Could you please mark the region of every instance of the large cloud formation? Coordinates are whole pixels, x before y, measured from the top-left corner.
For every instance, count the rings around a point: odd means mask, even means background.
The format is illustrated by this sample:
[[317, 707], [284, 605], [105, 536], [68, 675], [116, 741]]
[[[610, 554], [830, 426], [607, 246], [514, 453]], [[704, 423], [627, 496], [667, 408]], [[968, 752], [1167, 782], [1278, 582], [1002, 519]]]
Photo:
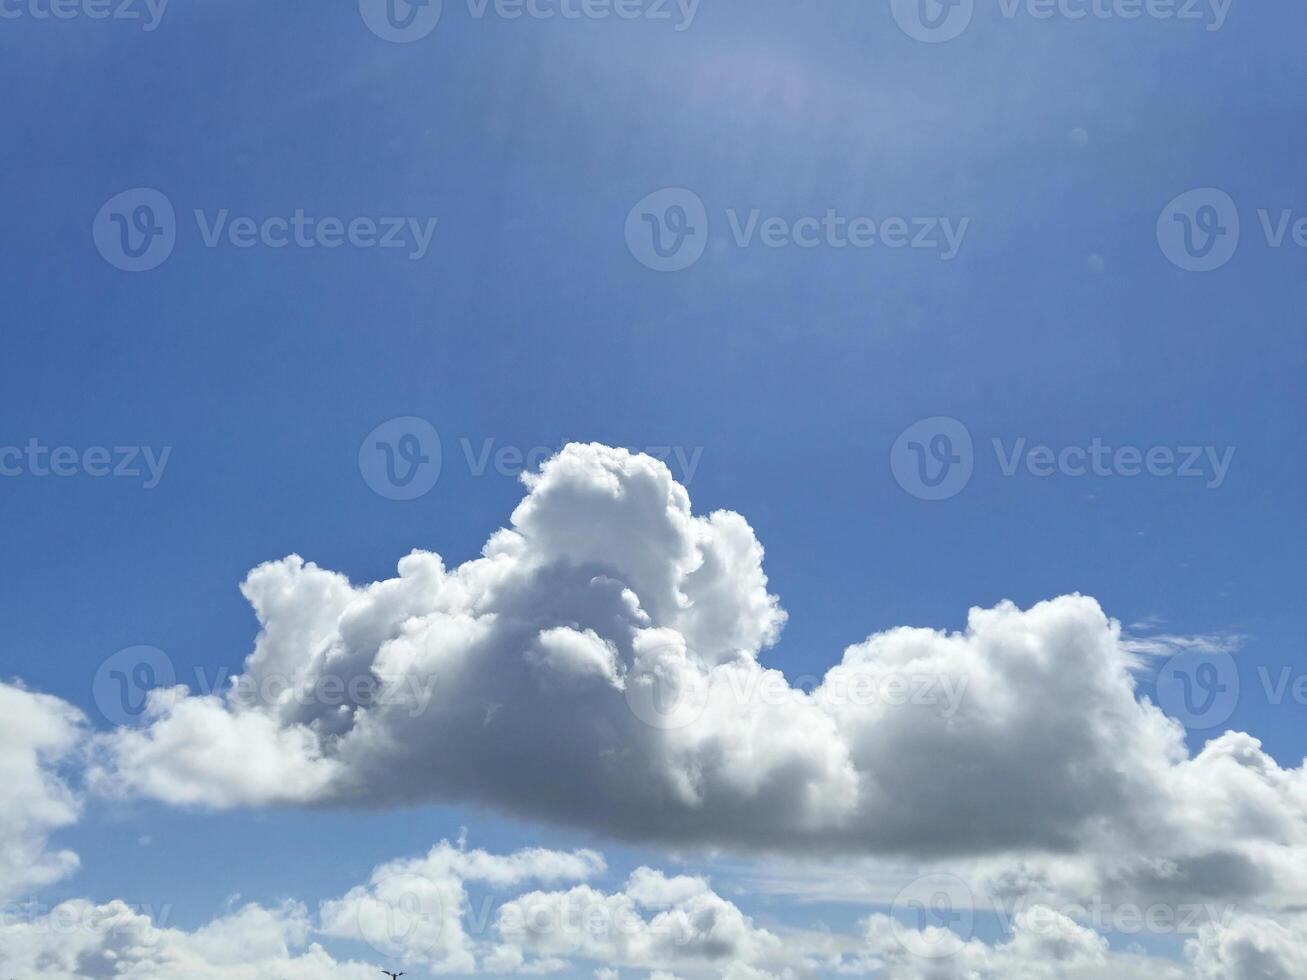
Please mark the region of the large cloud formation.
[[598, 445], [571, 445], [526, 479], [528, 494], [476, 559], [449, 570], [435, 553], [414, 552], [401, 561], [397, 578], [361, 586], [294, 556], [256, 568], [242, 586], [263, 627], [241, 675], [223, 695], [195, 696], [181, 688], [152, 692], [146, 724], [101, 736], [94, 782], [102, 789], [203, 806], [471, 801], [623, 838], [805, 854], [910, 854], [929, 861], [1022, 857], [1025, 885], [1224, 897], [1270, 904], [1298, 901], [1307, 859], [1307, 775], [1282, 768], [1250, 736], [1228, 732], [1191, 757], [1180, 726], [1136, 692], [1137, 655], [1093, 599], [1069, 595], [1022, 610], [1009, 603], [971, 611], [965, 632], [898, 627], [851, 646], [814, 690], [796, 689], [759, 657], [777, 638], [786, 616], [767, 589], [762, 548], [743, 517], [727, 511], [696, 517], [686, 492], [658, 460]]
[[[733, 980], [792, 980], [821, 976], [874, 976], [889, 980], [1096, 980], [1151, 977], [1166, 980], [1290, 980], [1307, 970], [1307, 925], [1297, 910], [1280, 908], [1272, 915], [1212, 904], [1188, 926], [1162, 930], [1184, 939], [1183, 963], [1111, 949], [1107, 937], [1121, 936], [1121, 907], [1106, 916], [1067, 903], [1067, 896], [1102, 888], [1136, 894], [1201, 896], [1239, 891], [1239, 877], [1230, 875], [1229, 853], [1251, 855], [1248, 867], [1257, 868], [1257, 847], [1281, 858], [1286, 876], [1298, 860], [1295, 846], [1274, 846], [1241, 827], [1229, 850], [1181, 860], [1085, 854], [993, 856], [949, 863], [970, 868], [977, 890], [952, 909], [984, 908], [982, 882], [997, 906], [1014, 899], [1003, 938], [990, 942], [910, 922], [914, 902], [900, 894], [890, 911], [866, 918], [861, 935], [760, 925], [701, 877], [638, 867], [615, 890], [592, 883], [608, 869], [598, 852], [527, 848], [504, 856], [442, 842], [422, 857], [395, 860], [377, 867], [365, 882], [312, 911], [300, 902], [232, 908], [199, 929], [184, 931], [120, 901], [69, 900], [47, 910], [19, 889], [39, 889], [75, 869], [75, 855], [50, 851], [48, 835], [77, 819], [79, 802], [63, 775], [75, 771], [86, 728], [78, 711], [57, 699], [0, 683], [0, 758], [7, 789], [0, 884], [0, 968], [8, 975], [43, 975], [59, 980], [165, 980], [182, 975], [209, 980], [359, 980], [376, 974], [378, 961], [415, 972], [498, 975], [552, 973], [575, 974], [586, 963], [604, 978], [644, 971], [652, 977], [723, 977]], [[1260, 803], [1260, 817], [1278, 817], [1273, 796], [1256, 797], [1238, 778], [1248, 761], [1229, 756], [1258, 751], [1245, 736], [1227, 736], [1206, 752], [1208, 769], [1195, 775], [1210, 791]], [[351, 943], [359, 955], [344, 959], [323, 947], [323, 941]], [[934, 887], [928, 875], [906, 890], [928, 900]], [[1288, 901], [1293, 888], [1281, 885], [1278, 900]], [[1187, 815], [1196, 822], [1214, 809]]]

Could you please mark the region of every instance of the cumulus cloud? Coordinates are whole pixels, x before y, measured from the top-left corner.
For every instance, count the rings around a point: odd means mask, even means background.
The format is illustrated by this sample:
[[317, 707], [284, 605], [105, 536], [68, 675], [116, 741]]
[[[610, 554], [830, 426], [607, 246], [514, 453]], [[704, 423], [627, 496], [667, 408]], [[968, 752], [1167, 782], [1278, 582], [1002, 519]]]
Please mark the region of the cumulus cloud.
[[486, 926], [470, 904], [466, 883], [481, 883], [499, 892], [529, 881], [560, 882], [583, 880], [604, 870], [603, 858], [594, 851], [562, 852], [533, 848], [502, 857], [479, 850], [467, 851], [442, 841], [423, 858], [392, 861], [375, 869], [368, 883], [353, 889], [343, 897], [323, 903], [320, 910], [321, 930], [325, 935], [364, 942], [380, 953], [402, 963], [420, 963], [437, 972], [475, 973], [479, 963], [477, 934]]
[[806, 963], [775, 934], [755, 926], [735, 905], [713, 892], [705, 878], [667, 875], [643, 866], [634, 871], [621, 891], [606, 893], [584, 884], [565, 891], [526, 893], [501, 907], [495, 928], [502, 942], [486, 965], [492, 970], [518, 971], [530, 963], [529, 956], [555, 960], [583, 959], [612, 966], [726, 971], [757, 970], [756, 976], [793, 976], [795, 968], [806, 970]]
[[0, 784], [4, 789], [4, 801], [0, 808], [0, 900], [17, 897], [27, 889], [43, 887], [68, 875], [78, 866], [78, 856], [67, 850], [50, 851], [47, 846], [49, 833], [74, 823], [80, 810], [76, 795], [59, 773], [71, 761], [84, 736], [83, 719], [79, 712], [61, 700], [0, 682]]
[[1263, 916], [1242, 916], [1225, 926], [1213, 924], [1204, 927], [1198, 936], [1186, 944], [1186, 953], [1191, 962], [1196, 980], [1291, 980], [1307, 975], [1307, 928], [1298, 916], [1282, 922]]
[[1289, 980], [1307, 975], [1307, 930], [1298, 914], [1282, 920], [1254, 914], [1240, 914], [1225, 922], [1207, 922], [1184, 944], [1183, 961], [1109, 949], [1106, 937], [1050, 908], [1036, 905], [1017, 915], [1007, 938], [992, 944], [950, 935], [943, 945], [949, 955], [922, 955], [924, 950], [941, 948], [937, 929], [916, 930], [884, 915], [872, 915], [865, 924], [866, 949], [843, 959], [836, 967], [838, 972], [860, 974], [868, 972], [881, 980], [1188, 980]]
[[359, 962], [338, 962], [309, 938], [312, 924], [305, 908], [292, 902], [272, 910], [249, 904], [190, 933], [156, 923], [151, 916], [120, 901], [97, 904], [80, 899], [62, 903], [43, 914], [18, 918], [7, 915], [0, 923], [0, 970], [17, 977], [40, 976], [49, 980], [108, 980], [125, 977], [134, 980], [291, 980], [373, 980], [377, 968]]
[[571, 445], [526, 480], [528, 494], [476, 559], [449, 570], [435, 553], [414, 552], [400, 561], [397, 578], [359, 585], [295, 556], [256, 568], [242, 585], [262, 627], [242, 674], [223, 695], [193, 696], [180, 689], [152, 693], [147, 724], [101, 736], [94, 782], [103, 790], [209, 806], [470, 801], [623, 838], [801, 854], [907, 854], [928, 860], [1000, 860], [1011, 875], [1050, 889], [1101, 887], [1289, 900], [1307, 868], [1307, 780], [1302, 769], [1282, 769], [1250, 736], [1229, 732], [1191, 756], [1181, 727], [1135, 690], [1142, 652], [1090, 597], [1065, 596], [1022, 610], [1009, 603], [970, 612], [965, 631], [890, 628], [848, 648], [816, 688], [799, 690], [762, 660], [786, 619], [763, 573], [763, 550], [744, 518], [731, 512], [693, 515], [688, 494], [655, 459], [597, 445]]
[[1104, 937], [1047, 908], [1036, 907], [1017, 916], [1010, 937], [993, 945], [974, 939], [962, 941], [950, 935], [947, 941], [948, 955], [927, 955], [923, 950], [940, 949], [940, 937], [928, 929], [914, 930], [885, 915], [871, 916], [866, 925], [867, 952], [847, 963], [843, 972], [869, 971], [882, 980], [1110, 980], [1182, 980], [1185, 974], [1177, 965], [1158, 958], [1111, 952]]

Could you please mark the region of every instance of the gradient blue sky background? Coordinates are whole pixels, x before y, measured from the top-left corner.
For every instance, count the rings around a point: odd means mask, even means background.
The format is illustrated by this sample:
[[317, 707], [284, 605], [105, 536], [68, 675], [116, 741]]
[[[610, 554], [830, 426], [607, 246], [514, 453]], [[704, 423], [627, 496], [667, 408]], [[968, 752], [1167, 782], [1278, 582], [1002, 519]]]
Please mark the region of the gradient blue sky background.
[[[689, 488], [697, 512], [730, 507], [746, 516], [767, 549], [767, 571], [791, 620], [768, 660], [794, 677], [820, 672], [871, 631], [901, 624], [960, 628], [968, 607], [1085, 591], [1126, 624], [1158, 616], [1175, 633], [1246, 635], [1238, 660], [1245, 691], [1229, 725], [1257, 734], [1284, 765], [1304, 756], [1303, 704], [1267, 705], [1256, 669], [1307, 671], [1300, 620], [1304, 534], [1302, 405], [1307, 249], [1266, 245], [1256, 209], [1307, 217], [1302, 6], [1237, 1], [1219, 32], [1193, 22], [1009, 18], [983, 0], [966, 32], [946, 44], [922, 44], [899, 31], [887, 2], [703, 0], [688, 30], [667, 21], [480, 19], [452, 0], [429, 38], [389, 44], [367, 30], [355, 3], [175, 2], [152, 33], [122, 21], [0, 19], [0, 159], [5, 173], [0, 275], [5, 345], [0, 444], [173, 446], [162, 483], [147, 492], [133, 479], [2, 477], [6, 559], [0, 566], [0, 670], [96, 713], [91, 680], [107, 655], [138, 643], [165, 649], [180, 671], [239, 667], [257, 627], [236, 585], [254, 564], [295, 552], [361, 582], [384, 576], [414, 546], [465, 561], [507, 517], [523, 489], [510, 475], [469, 473], [459, 440], [526, 448], [580, 439], [630, 446], [704, 447]], [[177, 925], [205, 922], [231, 892], [258, 901], [339, 895], [381, 860], [422, 850], [466, 824], [479, 847], [603, 845], [618, 874], [643, 854], [554, 828], [526, 827], [468, 809], [207, 814], [103, 806], [56, 841], [82, 853], [83, 870], [53, 893], [174, 904]], [[439, 217], [430, 254], [411, 262], [403, 251], [204, 248], [191, 212]], [[971, 221], [956, 260], [909, 250], [735, 247], [723, 209], [778, 215], [950, 216]], [[1034, 443], [1236, 447], [1225, 484], [1165, 478], [1002, 476], [991, 438]], [[911, 422], [940, 414], [963, 421], [978, 447], [974, 478], [958, 497], [929, 503], [904, 492], [890, 472], [890, 445]], [[622, 233], [631, 206], [659, 187], [691, 188], [709, 206], [709, 249], [691, 269], [659, 275], [633, 259]], [[1244, 236], [1233, 260], [1210, 274], [1181, 271], [1159, 249], [1154, 224], [1169, 200], [1194, 187], [1220, 187], [1238, 203]], [[97, 253], [90, 224], [110, 196], [143, 185], [166, 193], [180, 216], [176, 252], [152, 272], [125, 274]], [[442, 437], [445, 464], [434, 490], [414, 502], [386, 500], [361, 479], [357, 451], [370, 429], [397, 415], [428, 418]], [[743, 894], [740, 906], [767, 917], [766, 900]]]

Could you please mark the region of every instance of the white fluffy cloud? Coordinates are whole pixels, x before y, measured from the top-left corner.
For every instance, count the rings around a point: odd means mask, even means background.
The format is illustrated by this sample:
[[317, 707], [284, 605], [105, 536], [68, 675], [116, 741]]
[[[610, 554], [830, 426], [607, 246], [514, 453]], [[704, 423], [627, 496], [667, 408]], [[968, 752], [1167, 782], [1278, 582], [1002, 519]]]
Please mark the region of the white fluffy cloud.
[[0, 682], [0, 785], [3, 789], [3, 802], [0, 806], [0, 901], [20, 897], [25, 890], [38, 888], [63, 878], [77, 868], [79, 858], [70, 851], [47, 849], [48, 834], [75, 822], [80, 808], [75, 794], [59, 774], [85, 736], [81, 714], [58, 698], [32, 693], [20, 687]]
[[76, 899], [59, 905], [44, 914], [19, 918], [7, 915], [0, 925], [0, 969], [8, 976], [38, 976], [51, 980], [257, 980], [374, 980], [377, 968], [358, 962], [339, 962], [310, 940], [311, 922], [304, 907], [291, 903], [272, 910], [250, 904], [191, 932], [166, 927], [120, 901], [98, 904]]
[[1050, 888], [1119, 886], [1137, 891], [1293, 901], [1307, 865], [1307, 775], [1282, 768], [1250, 736], [1228, 732], [1191, 758], [1180, 726], [1136, 693], [1137, 650], [1090, 597], [1066, 596], [1022, 610], [1009, 603], [971, 611], [963, 633], [911, 628], [890, 629], [849, 648], [814, 691], [800, 691], [758, 660], [786, 618], [762, 573], [762, 548], [743, 518], [730, 512], [693, 516], [688, 495], [660, 462], [598, 445], [571, 445], [527, 480], [528, 494], [477, 559], [448, 570], [436, 554], [415, 552], [400, 561], [398, 578], [360, 586], [295, 556], [258, 567], [242, 586], [263, 627], [242, 675], [224, 696], [197, 697], [180, 690], [154, 692], [147, 726], [106, 734], [99, 743], [98, 787], [184, 804], [479, 802], [620, 837], [796, 853], [907, 853], [933, 860], [1034, 856], [1019, 872]]
[[1211, 924], [1203, 928], [1197, 937], [1186, 943], [1186, 954], [1191, 962], [1196, 980], [1293, 980], [1307, 975], [1307, 926], [1298, 915], [1283, 922], [1264, 916], [1241, 916], [1226, 925]]
[[375, 869], [368, 883], [355, 888], [341, 898], [323, 903], [320, 911], [321, 929], [325, 935], [366, 943], [379, 954], [405, 964], [419, 963], [436, 972], [475, 973], [480, 959], [478, 951], [487, 922], [483, 912], [472, 907], [466, 886], [469, 882], [490, 887], [493, 895], [527, 882], [567, 882], [587, 879], [605, 869], [602, 857], [593, 851], [563, 852], [533, 848], [502, 857], [479, 850], [467, 851], [442, 842], [421, 859], [392, 861]]
[[1226, 922], [1205, 924], [1185, 943], [1183, 962], [1135, 953], [1111, 951], [1102, 935], [1047, 907], [1034, 906], [1015, 917], [1009, 937], [999, 943], [952, 939], [949, 956], [922, 956], [917, 941], [928, 947], [936, 938], [882, 915], [871, 916], [866, 925], [866, 950], [843, 960], [841, 972], [869, 973], [881, 980], [1295, 980], [1307, 975], [1307, 927], [1297, 915], [1283, 921], [1256, 915], [1238, 915]]
[[1146, 980], [1182, 980], [1184, 973], [1178, 965], [1153, 957], [1111, 952], [1105, 938], [1050, 909], [1037, 907], [1017, 915], [1009, 939], [992, 945], [974, 939], [950, 944], [951, 955], [935, 957], [924, 955], [915, 947], [914, 938], [929, 948], [938, 941], [925, 930], [917, 932], [884, 915], [871, 916], [866, 925], [867, 952], [853, 960], [854, 973], [868, 968], [879, 980]]
[[529, 892], [503, 905], [495, 925], [501, 944], [486, 964], [491, 970], [516, 971], [530, 965], [530, 956], [551, 960], [582, 959], [608, 965], [649, 969], [671, 967], [691, 971], [762, 971], [757, 976], [793, 976], [796, 969], [808, 973], [808, 963], [774, 934], [758, 927], [733, 904], [712, 891], [705, 879], [689, 876], [670, 876], [643, 866], [632, 874], [621, 891], [608, 894], [584, 884], [561, 892]]

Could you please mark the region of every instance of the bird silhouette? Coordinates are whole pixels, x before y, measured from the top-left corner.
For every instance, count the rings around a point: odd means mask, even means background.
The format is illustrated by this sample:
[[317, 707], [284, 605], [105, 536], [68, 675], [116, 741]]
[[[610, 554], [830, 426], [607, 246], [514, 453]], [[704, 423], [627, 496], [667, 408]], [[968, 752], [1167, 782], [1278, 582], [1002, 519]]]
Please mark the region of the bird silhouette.
[[405, 972], [393, 973], [389, 971], [383, 970], [381, 972], [394, 980], [399, 980], [397, 979], [407, 974], [403, 973]]

